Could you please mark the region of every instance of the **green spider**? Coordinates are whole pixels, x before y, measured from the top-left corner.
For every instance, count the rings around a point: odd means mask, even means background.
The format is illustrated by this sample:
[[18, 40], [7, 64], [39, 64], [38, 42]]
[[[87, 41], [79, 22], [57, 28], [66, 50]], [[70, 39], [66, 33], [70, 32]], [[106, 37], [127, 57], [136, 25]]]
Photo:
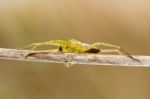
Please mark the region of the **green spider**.
[[[42, 45], [49, 46], [55, 46], [58, 48], [56, 49], [47, 50], [47, 52], [50, 51], [48, 52], [52, 51], [56, 53], [60, 52], [63, 53], [75, 53], [79, 54], [90, 53], [114, 53], [123, 54], [132, 59], [137, 61], [139, 60], [135, 58], [127, 52], [120, 48], [122, 47], [115, 45], [107, 43], [101, 42], [97, 42], [93, 44], [91, 44], [83, 43], [74, 39], [69, 39], [71, 40], [53, 40], [45, 42], [39, 43], [33, 43], [25, 47], [26, 48], [30, 48], [31, 46], [31, 50], [29, 51], [31, 51], [39, 46], [44, 46]], [[98, 46], [110, 47], [110, 49], [99, 49]], [[25, 56], [27, 57], [31, 55], [30, 52]], [[33, 51], [32, 53], [34, 53]]]

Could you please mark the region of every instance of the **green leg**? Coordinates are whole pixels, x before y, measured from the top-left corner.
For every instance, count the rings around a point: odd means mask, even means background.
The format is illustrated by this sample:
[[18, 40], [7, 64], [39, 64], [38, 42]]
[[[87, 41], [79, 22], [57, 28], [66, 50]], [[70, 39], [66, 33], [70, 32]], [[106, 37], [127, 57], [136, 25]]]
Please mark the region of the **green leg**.
[[45, 42], [43, 43], [33, 43], [24, 47], [24, 49], [28, 48], [32, 48], [29, 50], [32, 50], [40, 46], [46, 46], [51, 45], [49, 43]]
[[127, 52], [123, 51], [125, 50], [119, 49], [104, 49], [99, 52], [104, 53], [117, 53], [123, 55], [125, 55], [130, 58], [136, 61], [140, 61], [136, 58], [135, 58]]
[[41, 46], [50, 46], [51, 45], [50, 42], [45, 42], [41, 43], [33, 43], [24, 47], [24, 49], [28, 48], [32, 48], [27, 52], [28, 53], [24, 56], [27, 57], [30, 55], [32, 54], [30, 53], [39, 53], [44, 51], [47, 52], [51, 52], [55, 53], [58, 52], [58, 49], [47, 50], [39, 51], [32, 52], [32, 50], [33, 50], [38, 47]]
[[97, 46], [101, 46], [114, 48], [115, 49], [111, 49], [101, 50], [101, 52], [109, 53], [113, 53], [114, 52], [119, 54], [123, 54], [130, 58], [134, 60], [139, 61], [139, 60], [135, 58], [127, 52], [125, 51], [119, 46], [107, 43], [102, 42], [98, 42], [91, 45]]
[[119, 46], [112, 44], [102, 42], [98, 42], [91, 45], [97, 46], [99, 46], [110, 47], [120, 49], [120, 46]]

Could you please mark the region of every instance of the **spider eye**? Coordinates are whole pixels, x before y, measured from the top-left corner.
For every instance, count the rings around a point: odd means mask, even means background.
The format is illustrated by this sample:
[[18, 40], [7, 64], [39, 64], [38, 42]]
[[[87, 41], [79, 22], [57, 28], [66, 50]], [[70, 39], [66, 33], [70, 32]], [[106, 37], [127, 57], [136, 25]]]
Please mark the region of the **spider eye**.
[[100, 51], [101, 50], [96, 48], [92, 48], [83, 52], [92, 53], [99, 53]]

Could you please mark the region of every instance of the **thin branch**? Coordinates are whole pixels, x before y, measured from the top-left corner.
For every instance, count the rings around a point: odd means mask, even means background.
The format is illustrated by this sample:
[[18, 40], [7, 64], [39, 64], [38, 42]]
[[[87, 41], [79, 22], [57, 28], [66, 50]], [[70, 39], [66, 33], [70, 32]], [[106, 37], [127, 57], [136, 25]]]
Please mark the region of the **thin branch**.
[[95, 65], [118, 66], [129, 66], [146, 67], [150, 67], [150, 56], [133, 56], [140, 60], [140, 62], [133, 60], [125, 56], [121, 55], [110, 55], [92, 54], [85, 54], [67, 53], [49, 53], [42, 51], [33, 52], [32, 54], [32, 52], [27, 56], [29, 57], [25, 57], [29, 51], [30, 50], [24, 50], [10, 49], [0, 48], [0, 59], [21, 60], [19, 61], [29, 61], [46, 62], [58, 63], [73, 64], [90, 64]]

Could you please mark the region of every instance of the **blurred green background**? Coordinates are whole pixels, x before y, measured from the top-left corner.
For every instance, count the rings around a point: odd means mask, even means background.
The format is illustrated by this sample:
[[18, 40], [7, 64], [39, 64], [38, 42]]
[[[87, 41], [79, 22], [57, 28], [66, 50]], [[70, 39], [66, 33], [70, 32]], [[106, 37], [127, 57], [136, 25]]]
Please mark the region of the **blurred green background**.
[[[121, 46], [129, 52], [133, 54], [140, 55], [150, 55], [149, 49], [150, 35], [150, 0], [78, 0], [0, 0], [0, 47], [9, 48], [20, 48], [33, 42], [41, 42], [56, 39], [69, 39], [73, 38], [84, 42], [93, 43], [99, 41], [103, 41], [119, 45]], [[66, 68], [63, 64], [45, 63], [31, 62], [25, 62], [4, 60], [0, 60], [0, 99], [150, 99], [150, 68], [122, 67], [111, 67], [88, 65], [76, 65], [70, 69]]]

